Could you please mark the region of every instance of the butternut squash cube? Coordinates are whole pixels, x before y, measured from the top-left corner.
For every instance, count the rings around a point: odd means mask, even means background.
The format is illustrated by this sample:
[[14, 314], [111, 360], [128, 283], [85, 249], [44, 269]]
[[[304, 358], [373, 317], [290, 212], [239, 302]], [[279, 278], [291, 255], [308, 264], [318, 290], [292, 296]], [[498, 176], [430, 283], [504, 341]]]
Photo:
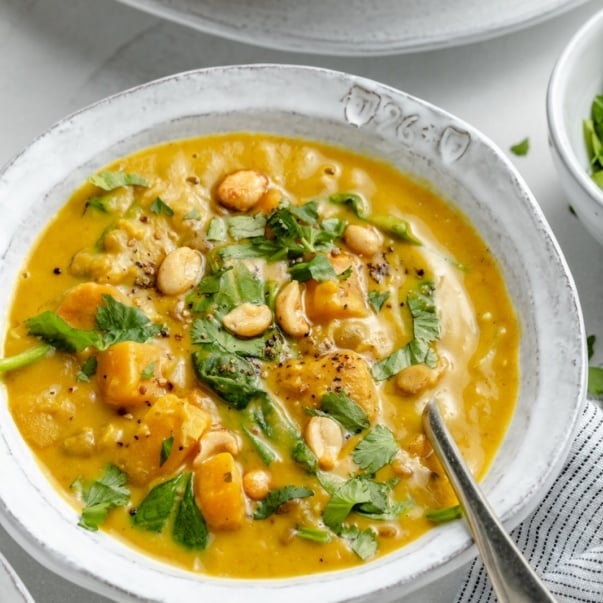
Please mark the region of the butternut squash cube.
[[[106, 350], [98, 354], [97, 375], [98, 383], [104, 402], [114, 406], [134, 406], [153, 401], [165, 393], [164, 389], [158, 385], [157, 380], [161, 375], [160, 370], [161, 352], [155, 345], [126, 341], [111, 346]], [[152, 370], [152, 375], [148, 378], [145, 374]]]
[[119, 301], [123, 301], [122, 296], [118, 289], [111, 285], [88, 282], [79, 284], [74, 287], [67, 292], [56, 311], [57, 314], [71, 326], [75, 328], [89, 330], [94, 329], [96, 325], [96, 314], [99, 306], [103, 304], [102, 295], [109, 295], [115, 298]]
[[116, 464], [127, 473], [131, 481], [137, 484], [144, 484], [159, 475], [170, 475], [175, 473], [189, 455], [197, 451], [198, 441], [211, 424], [211, 416], [196, 406], [172, 394], [168, 394], [159, 398], [145, 414], [133, 434], [124, 439], [124, 444], [116, 452]]
[[209, 458], [197, 467], [194, 483], [196, 500], [210, 529], [215, 530], [235, 530], [241, 528], [245, 515], [245, 499], [243, 491], [241, 472], [232, 455], [227, 452], [223, 452]]
[[340, 280], [331, 280], [320, 282], [309, 280], [306, 285], [306, 308], [309, 318], [316, 323], [325, 323], [335, 319], [366, 317], [369, 313], [366, 301], [366, 295], [360, 279], [359, 267], [352, 257], [346, 254], [333, 256], [328, 259], [338, 275], [350, 268], [352, 273], [347, 278]]

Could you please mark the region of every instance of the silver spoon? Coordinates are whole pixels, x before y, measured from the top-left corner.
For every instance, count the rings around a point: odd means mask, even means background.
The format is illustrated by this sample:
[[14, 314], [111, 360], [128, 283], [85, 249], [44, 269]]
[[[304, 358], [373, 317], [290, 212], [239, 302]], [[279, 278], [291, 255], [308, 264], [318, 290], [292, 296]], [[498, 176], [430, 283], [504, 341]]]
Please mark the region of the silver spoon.
[[493, 512], [480, 490], [465, 463], [441, 416], [436, 398], [431, 399], [425, 407], [422, 418], [425, 431], [444, 469], [459, 500], [472, 535], [500, 603], [543, 603], [556, 601], [525, 559]]

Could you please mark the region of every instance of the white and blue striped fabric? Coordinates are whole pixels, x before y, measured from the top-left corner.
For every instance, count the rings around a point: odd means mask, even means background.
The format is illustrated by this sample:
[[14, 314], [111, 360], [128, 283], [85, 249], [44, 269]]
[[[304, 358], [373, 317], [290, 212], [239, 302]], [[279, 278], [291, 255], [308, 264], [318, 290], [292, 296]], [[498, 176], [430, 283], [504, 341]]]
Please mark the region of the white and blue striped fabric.
[[[513, 538], [555, 597], [561, 602], [603, 603], [603, 410], [594, 402], [589, 401], [581, 417], [577, 434], [567, 461], [560, 475], [543, 500], [538, 509], [511, 533]], [[465, 582], [454, 603], [489, 603], [497, 600], [491, 587], [482, 563], [476, 559], [472, 564]]]

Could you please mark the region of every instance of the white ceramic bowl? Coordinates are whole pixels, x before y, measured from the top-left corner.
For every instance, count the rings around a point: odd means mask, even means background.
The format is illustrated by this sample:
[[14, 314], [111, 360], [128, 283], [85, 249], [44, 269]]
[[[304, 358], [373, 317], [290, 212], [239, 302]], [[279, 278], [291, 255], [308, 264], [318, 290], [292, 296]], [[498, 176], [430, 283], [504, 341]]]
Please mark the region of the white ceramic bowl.
[[[0, 224], [0, 315], [5, 323], [11, 296], [10, 287], [33, 240], [68, 196], [88, 175], [115, 158], [161, 141], [219, 131], [264, 131], [322, 140], [381, 157], [427, 181], [466, 213], [497, 256], [521, 323], [521, 382], [516, 411], [506, 438], [482, 486], [493, 506], [511, 528], [520, 522], [537, 504], [558, 473], [565, 458], [584, 399], [585, 367], [584, 331], [575, 288], [562, 255], [541, 212], [523, 181], [502, 152], [473, 128], [436, 107], [381, 84], [344, 74], [314, 68], [254, 65], [203, 70], [176, 75], [109, 98], [62, 121], [35, 141], [0, 173], [0, 200], [3, 218]], [[47, 480], [18, 431], [7, 408], [5, 393], [0, 389], [0, 519], [5, 528], [39, 561], [71, 580], [120, 600], [181, 602], [187, 600], [265, 603], [288, 601], [396, 600], [425, 584], [434, 582], [476, 555], [463, 522], [440, 526], [406, 548], [355, 569], [299, 578], [257, 581], [220, 579], [191, 574], [150, 559], [105, 534], [88, 532], [77, 527], [77, 514]]]
[[589, 177], [589, 162], [582, 129], [583, 120], [590, 117], [591, 104], [596, 94], [603, 94], [603, 10], [591, 18], [571, 39], [556, 64], [549, 82], [547, 97], [547, 112], [551, 149], [568, 202], [586, 228], [603, 245], [603, 191]]

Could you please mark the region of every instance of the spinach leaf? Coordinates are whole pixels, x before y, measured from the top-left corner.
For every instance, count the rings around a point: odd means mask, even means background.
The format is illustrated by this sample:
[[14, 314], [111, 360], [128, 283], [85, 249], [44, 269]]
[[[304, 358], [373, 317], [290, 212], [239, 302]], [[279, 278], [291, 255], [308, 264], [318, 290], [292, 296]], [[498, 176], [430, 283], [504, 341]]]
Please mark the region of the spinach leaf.
[[276, 512], [281, 505], [291, 500], [313, 496], [314, 492], [306, 487], [298, 487], [291, 485], [270, 491], [266, 498], [259, 503], [252, 518], [256, 520], [266, 519]]
[[161, 532], [165, 526], [175, 506], [178, 493], [182, 491], [187, 474], [182, 473], [177, 476], [153, 487], [138, 507], [132, 518], [132, 524], [141, 529], [154, 532]]
[[54, 312], [46, 311], [38, 315], [30, 318], [25, 321], [29, 334], [40, 338], [50, 345], [59, 350], [67, 352], [79, 352], [90, 346], [93, 346], [99, 349], [104, 349], [104, 344], [103, 339], [97, 331], [92, 331], [77, 329], [72, 327]]
[[184, 493], [177, 512], [174, 522], [172, 534], [174, 541], [184, 547], [191, 550], [202, 550], [206, 548], [208, 539], [208, 530], [204, 519], [196, 504], [193, 491], [193, 477], [191, 473], [187, 473], [185, 479], [185, 486]]
[[312, 415], [324, 415], [329, 416], [337, 421], [350, 433], [358, 433], [369, 427], [370, 423], [365, 411], [344, 392], [330, 392], [323, 395], [321, 399], [321, 409], [318, 411], [311, 409], [305, 409], [306, 413]]
[[173, 435], [164, 439], [162, 442], [160, 453], [160, 466], [163, 466], [170, 456], [173, 448], [174, 437]]

